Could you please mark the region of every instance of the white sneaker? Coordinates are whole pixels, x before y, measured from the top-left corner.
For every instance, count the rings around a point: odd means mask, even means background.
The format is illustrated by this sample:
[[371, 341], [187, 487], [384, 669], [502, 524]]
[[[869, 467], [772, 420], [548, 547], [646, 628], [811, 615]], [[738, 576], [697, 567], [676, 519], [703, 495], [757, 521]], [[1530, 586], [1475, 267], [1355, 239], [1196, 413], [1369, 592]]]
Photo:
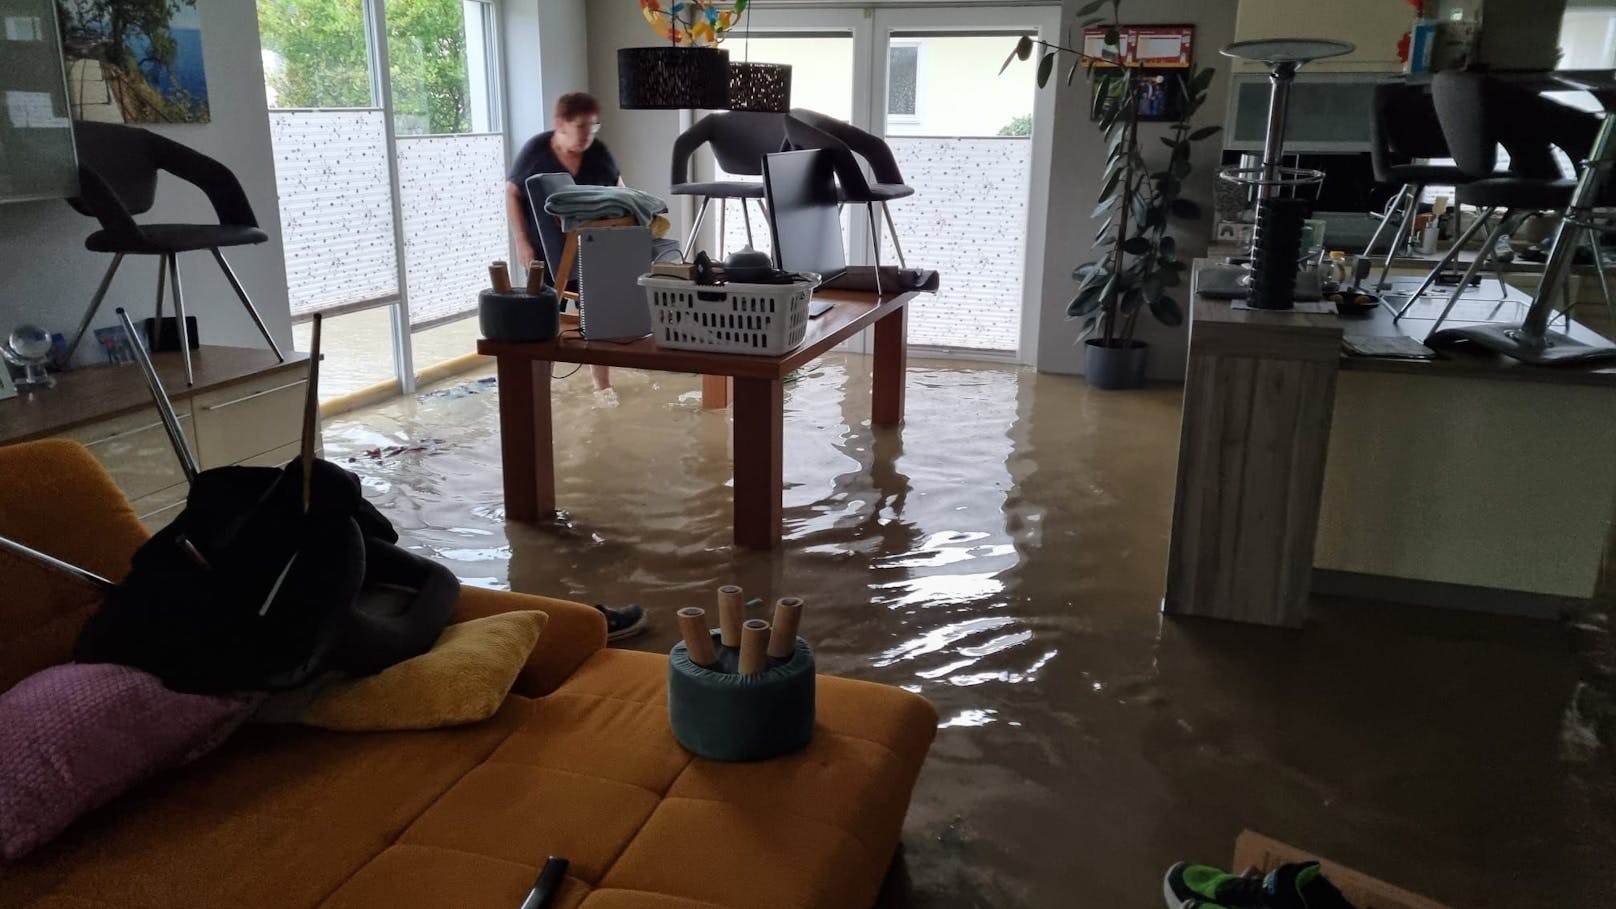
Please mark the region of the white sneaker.
[[617, 407], [621, 404], [615, 388], [608, 386], [608, 387], [594, 390], [594, 399], [596, 407]]

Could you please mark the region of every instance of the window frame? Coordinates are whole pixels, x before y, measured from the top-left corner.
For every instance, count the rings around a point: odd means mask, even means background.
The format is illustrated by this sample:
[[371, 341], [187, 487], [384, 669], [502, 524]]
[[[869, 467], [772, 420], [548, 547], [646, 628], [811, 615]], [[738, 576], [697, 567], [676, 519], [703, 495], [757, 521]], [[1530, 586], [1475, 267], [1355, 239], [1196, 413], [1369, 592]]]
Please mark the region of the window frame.
[[[889, 37], [886, 59], [886, 90], [884, 94], [885, 115], [888, 123], [907, 125], [917, 125], [922, 123], [924, 119], [923, 115], [925, 95], [923, 84], [924, 65], [926, 56], [925, 38]], [[914, 111], [908, 114], [894, 113], [892, 109], [892, 49], [901, 48], [915, 48]]]

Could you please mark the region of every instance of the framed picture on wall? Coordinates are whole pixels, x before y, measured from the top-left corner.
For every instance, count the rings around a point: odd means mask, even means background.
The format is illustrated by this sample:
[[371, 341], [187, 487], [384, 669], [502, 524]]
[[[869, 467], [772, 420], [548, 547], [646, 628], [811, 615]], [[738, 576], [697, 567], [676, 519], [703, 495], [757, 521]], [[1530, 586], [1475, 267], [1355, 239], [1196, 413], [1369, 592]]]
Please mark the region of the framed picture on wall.
[[[1140, 82], [1139, 120], [1143, 122], [1175, 122], [1181, 117], [1186, 97], [1186, 79], [1192, 73], [1194, 37], [1194, 26], [1189, 25], [1120, 26], [1116, 44], [1106, 43], [1107, 26], [1094, 26], [1084, 29], [1083, 51], [1086, 55], [1117, 60], [1121, 66], [1134, 69]], [[1122, 81], [1118, 64], [1096, 63], [1092, 74], [1091, 119], [1099, 120], [1120, 101]]]

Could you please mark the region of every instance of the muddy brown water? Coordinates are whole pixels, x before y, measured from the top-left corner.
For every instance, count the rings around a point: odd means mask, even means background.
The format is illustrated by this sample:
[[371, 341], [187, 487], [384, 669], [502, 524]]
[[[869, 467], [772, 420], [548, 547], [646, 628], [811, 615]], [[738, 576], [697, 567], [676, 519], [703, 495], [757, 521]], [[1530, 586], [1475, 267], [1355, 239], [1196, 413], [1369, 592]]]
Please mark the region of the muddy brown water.
[[900, 856], [881, 901], [889, 907], [1159, 907], [1161, 872], [1178, 859], [1227, 864], [1238, 831], [1251, 827], [1461, 907], [1594, 907], [1616, 896], [1616, 777], [1610, 755], [1616, 685], [1607, 609], [1547, 622], [1356, 601], [1320, 602], [1308, 629], [1292, 632], [1159, 616], [1180, 416], [1178, 388], [1103, 394], [1074, 379], [1014, 368], [911, 361], [905, 426], [871, 429], [867, 360], [834, 354], [811, 365], [786, 389], [784, 546], [770, 555], [730, 547], [729, 416], [700, 410], [697, 376], [617, 371], [618, 406], [597, 400], [584, 372], [555, 383], [559, 519], [539, 526], [507, 525], [502, 514], [496, 394], [489, 370], [326, 423], [327, 456], [355, 469], [410, 548], [442, 560], [468, 583], [601, 603], [639, 602], [651, 612], [653, 629], [627, 646], [665, 652], [676, 640], [675, 608], [710, 604], [715, 586], [739, 582], [751, 596], [805, 596], [804, 630], [823, 671], [902, 686], [929, 697], [941, 715], [937, 739], [915, 791]]

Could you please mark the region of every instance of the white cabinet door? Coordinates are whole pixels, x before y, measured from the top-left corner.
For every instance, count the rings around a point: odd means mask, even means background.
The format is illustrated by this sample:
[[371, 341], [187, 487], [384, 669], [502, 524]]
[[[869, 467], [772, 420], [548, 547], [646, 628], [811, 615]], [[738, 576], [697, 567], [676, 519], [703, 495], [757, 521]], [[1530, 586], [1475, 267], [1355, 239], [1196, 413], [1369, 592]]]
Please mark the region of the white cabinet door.
[[[1313, 37], [1349, 41], [1358, 47], [1354, 53], [1309, 64], [1302, 71], [1309, 73], [1334, 72], [1401, 72], [1402, 66], [1397, 54], [1398, 42], [1413, 24], [1413, 10], [1406, 0], [1241, 0], [1237, 12], [1236, 41], [1291, 37]], [[1264, 70], [1262, 65], [1237, 61], [1236, 72], [1256, 72]]]

